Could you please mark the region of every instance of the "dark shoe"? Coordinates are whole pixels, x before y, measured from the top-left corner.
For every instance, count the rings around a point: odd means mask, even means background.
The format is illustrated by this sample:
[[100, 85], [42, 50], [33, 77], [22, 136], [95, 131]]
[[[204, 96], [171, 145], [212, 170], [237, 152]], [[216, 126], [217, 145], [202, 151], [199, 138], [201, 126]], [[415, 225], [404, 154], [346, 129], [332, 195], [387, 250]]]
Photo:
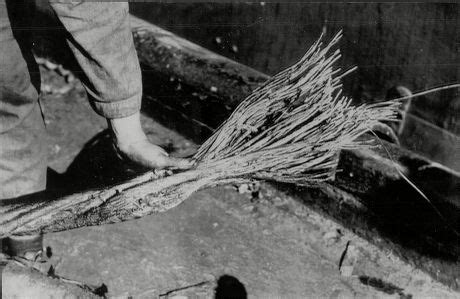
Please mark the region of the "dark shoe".
[[13, 236], [2, 239], [2, 252], [11, 256], [20, 256], [25, 257], [26, 253], [42, 251], [43, 249], [43, 234], [27, 236]]
[[43, 247], [43, 235], [39, 235], [27, 236], [14, 236], [2, 239], [2, 252], [10, 257], [10, 259], [15, 261], [25, 266], [31, 267], [36, 269], [43, 273], [48, 273], [51, 266], [49, 260], [50, 254]]

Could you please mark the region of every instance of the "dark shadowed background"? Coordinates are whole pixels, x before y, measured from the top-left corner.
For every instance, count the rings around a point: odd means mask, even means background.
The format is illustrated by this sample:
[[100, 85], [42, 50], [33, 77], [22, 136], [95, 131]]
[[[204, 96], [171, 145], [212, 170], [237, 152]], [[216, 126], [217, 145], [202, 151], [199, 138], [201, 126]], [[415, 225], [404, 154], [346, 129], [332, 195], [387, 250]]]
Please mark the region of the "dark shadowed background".
[[[359, 69], [345, 80], [345, 91], [357, 102], [372, 101], [384, 98], [389, 88], [396, 85], [402, 85], [414, 92], [459, 81], [459, 5], [455, 3], [447, 4], [409, 3], [229, 3], [225, 4], [211, 3], [183, 3], [177, 4], [155, 3], [130, 3], [131, 13], [214, 51], [269, 74], [273, 74], [295, 62], [324, 31], [329, 38], [342, 28], [344, 36], [340, 46], [343, 54], [341, 65], [346, 68], [356, 65]], [[405, 130], [400, 137], [402, 145], [460, 171], [460, 100], [458, 90], [453, 89], [413, 99]]]

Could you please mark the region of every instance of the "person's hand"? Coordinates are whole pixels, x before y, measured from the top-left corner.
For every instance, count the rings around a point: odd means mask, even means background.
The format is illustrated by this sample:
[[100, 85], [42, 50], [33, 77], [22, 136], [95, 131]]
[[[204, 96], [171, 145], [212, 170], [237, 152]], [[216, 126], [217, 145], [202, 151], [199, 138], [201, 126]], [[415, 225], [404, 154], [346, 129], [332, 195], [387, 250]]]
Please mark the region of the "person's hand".
[[123, 157], [125, 157], [139, 165], [144, 167], [158, 169], [169, 168], [188, 169], [192, 167], [193, 163], [186, 159], [170, 157], [166, 151], [160, 147], [150, 142], [140, 126], [140, 114], [138, 113], [124, 118], [108, 119], [109, 127], [112, 131], [114, 138], [114, 143], [116, 148]]

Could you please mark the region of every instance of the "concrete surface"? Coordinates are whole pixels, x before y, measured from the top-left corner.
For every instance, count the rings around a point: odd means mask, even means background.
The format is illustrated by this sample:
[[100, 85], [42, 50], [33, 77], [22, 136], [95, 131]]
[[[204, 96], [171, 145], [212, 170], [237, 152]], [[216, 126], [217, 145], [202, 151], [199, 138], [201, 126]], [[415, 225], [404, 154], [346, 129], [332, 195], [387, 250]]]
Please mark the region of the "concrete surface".
[[[198, 192], [182, 205], [166, 213], [124, 223], [45, 235], [45, 245], [52, 247], [56, 275], [96, 285], [103, 283], [108, 286], [108, 295], [123, 297], [130, 295], [146, 298], [157, 296], [183, 298], [207, 298], [232, 292], [254, 298], [280, 297], [285, 298], [407, 298], [413, 297], [458, 298], [459, 294], [434, 281], [427, 275], [402, 262], [391, 253], [380, 250], [329, 219], [323, 217], [271, 187], [262, 184], [259, 198], [255, 198], [249, 193], [238, 193], [232, 185]], [[67, 188], [80, 182], [95, 182], [97, 176], [106, 175], [111, 180], [119, 176], [115, 172], [117, 162], [106, 160], [110, 154], [108, 149], [89, 148], [89, 159], [80, 159], [82, 149], [87, 142], [105, 128], [105, 121], [93, 112], [86, 101], [82, 88], [77, 82], [75, 88], [64, 94], [53, 93], [64, 81], [49, 72], [44, 72], [44, 82], [51, 87], [42, 100], [49, 134], [50, 167], [59, 173], [53, 175], [49, 186], [56, 188]], [[186, 156], [193, 152], [196, 145], [148, 118], [143, 118], [144, 126], [152, 141], [169, 147], [175, 155]], [[72, 181], [62, 179], [67, 169], [73, 169]]]

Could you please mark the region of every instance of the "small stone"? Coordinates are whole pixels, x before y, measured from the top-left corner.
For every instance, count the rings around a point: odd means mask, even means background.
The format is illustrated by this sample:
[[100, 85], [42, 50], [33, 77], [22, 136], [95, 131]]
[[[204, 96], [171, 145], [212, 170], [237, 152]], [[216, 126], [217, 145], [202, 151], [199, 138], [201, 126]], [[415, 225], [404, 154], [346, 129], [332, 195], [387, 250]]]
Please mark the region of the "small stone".
[[75, 81], [75, 76], [73, 74], [69, 74], [65, 76], [65, 79], [66, 83], [71, 83]]
[[36, 57], [35, 60], [38, 65], [43, 65], [45, 63], [45, 59], [44, 58]]
[[236, 45], [232, 45], [232, 52], [237, 53], [238, 51], [238, 47]]
[[213, 91], [214, 93], [218, 91], [217, 87], [213, 86], [212, 85], [210, 89], [212, 93]]
[[58, 65], [48, 60], [44, 60], [44, 64], [43, 64], [46, 68], [50, 70], [54, 70], [58, 68]]
[[217, 44], [221, 44], [222, 42], [222, 41], [221, 37], [215, 37], [215, 41]]
[[52, 87], [48, 84], [42, 84], [41, 87], [41, 92], [46, 93], [51, 93], [52, 91]]
[[238, 191], [240, 194], [244, 194], [250, 192], [250, 189], [248, 184], [242, 184], [238, 186]]
[[53, 150], [55, 154], [58, 154], [60, 152], [61, 148], [58, 144], [55, 144]]
[[27, 252], [24, 254], [24, 258], [31, 261], [35, 260], [35, 257], [36, 253], [34, 252]]
[[217, 228], [219, 224], [216, 222], [214, 224], [213, 222], [213, 227], [216, 228]]

